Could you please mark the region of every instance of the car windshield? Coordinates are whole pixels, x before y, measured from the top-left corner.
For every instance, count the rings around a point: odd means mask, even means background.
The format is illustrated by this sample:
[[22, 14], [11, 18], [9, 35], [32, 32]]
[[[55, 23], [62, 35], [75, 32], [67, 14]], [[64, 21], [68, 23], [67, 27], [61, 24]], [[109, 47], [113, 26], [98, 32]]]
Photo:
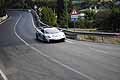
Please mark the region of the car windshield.
[[60, 31], [56, 28], [49, 28], [44, 30], [46, 34], [50, 34], [59, 33]]

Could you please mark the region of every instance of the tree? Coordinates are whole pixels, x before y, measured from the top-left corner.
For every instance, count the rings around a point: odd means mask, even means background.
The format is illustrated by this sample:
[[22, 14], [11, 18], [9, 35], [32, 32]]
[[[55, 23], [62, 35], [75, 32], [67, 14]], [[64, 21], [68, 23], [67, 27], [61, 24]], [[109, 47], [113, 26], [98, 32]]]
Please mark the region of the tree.
[[6, 16], [6, 0], [0, 0], [0, 17], [4, 16], [5, 14]]
[[51, 8], [48, 8], [49, 16], [48, 20], [49, 18], [49, 24], [52, 26], [56, 26], [57, 24], [57, 20], [56, 15]]
[[85, 18], [91, 21], [94, 21], [95, 19], [96, 12], [95, 11], [87, 10], [89, 11], [85, 11], [86, 17], [88, 18]]
[[24, 1], [25, 3], [25, 8], [31, 8], [35, 5], [34, 4], [32, 0], [26, 0]]
[[110, 25], [112, 33], [113, 32], [120, 32], [120, 22], [119, 24], [120, 18], [120, 8], [113, 8], [109, 17], [108, 16], [108, 21]]
[[70, 17], [69, 19], [69, 14], [72, 8], [72, 0], [57, 0], [57, 15], [58, 17], [57, 22], [60, 28], [61, 27], [68, 27], [68, 23], [70, 23], [70, 19], [69, 21]]
[[64, 0], [57, 0], [57, 10], [58, 16], [59, 18], [59, 14], [63, 13], [65, 9], [64, 2]]
[[[65, 9], [64, 2], [64, 0], [57, 0], [57, 11], [58, 21], [60, 20], [61, 16], [62, 16]], [[58, 22], [58, 23], [59, 23], [60, 22]]]
[[99, 30], [110, 32], [120, 32], [120, 22], [119, 24], [120, 18], [120, 8], [112, 8], [112, 10], [99, 12], [96, 17], [95, 24], [95, 25], [98, 29]]
[[[69, 15], [67, 15], [67, 13], [64, 11], [63, 13], [61, 13], [61, 16], [60, 15], [58, 20], [58, 25], [59, 25], [59, 27], [66, 27], [67, 23], [66, 21], [67, 21], [67, 18], [69, 18]], [[68, 21], [68, 22], [70, 22]], [[68, 19], [69, 20], [69, 19]]]
[[56, 8], [56, 4], [57, 0], [32, 0], [34, 4], [35, 4], [39, 7], [45, 7]]
[[72, 11], [73, 7], [72, 0], [69, 0], [68, 3], [68, 7], [67, 5], [68, 9], [68, 13], [70, 13]]
[[55, 14], [51, 8], [43, 7], [42, 11], [41, 12], [42, 16], [41, 14], [41, 20], [45, 23], [51, 26], [56, 26], [57, 24], [57, 19]]

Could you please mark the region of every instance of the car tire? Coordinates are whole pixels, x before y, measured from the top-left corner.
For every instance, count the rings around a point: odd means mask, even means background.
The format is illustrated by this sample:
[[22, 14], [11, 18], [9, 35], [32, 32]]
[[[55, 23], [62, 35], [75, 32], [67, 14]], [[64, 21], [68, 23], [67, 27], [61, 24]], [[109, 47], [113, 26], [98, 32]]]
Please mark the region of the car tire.
[[60, 41], [65, 42], [65, 38]]

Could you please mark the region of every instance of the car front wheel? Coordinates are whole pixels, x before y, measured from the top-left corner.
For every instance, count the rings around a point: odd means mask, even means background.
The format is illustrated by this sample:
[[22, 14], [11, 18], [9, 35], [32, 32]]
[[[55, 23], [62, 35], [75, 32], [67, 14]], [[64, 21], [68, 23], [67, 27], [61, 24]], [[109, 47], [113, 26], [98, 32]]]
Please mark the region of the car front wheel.
[[65, 42], [65, 38], [64, 38], [60, 41]]

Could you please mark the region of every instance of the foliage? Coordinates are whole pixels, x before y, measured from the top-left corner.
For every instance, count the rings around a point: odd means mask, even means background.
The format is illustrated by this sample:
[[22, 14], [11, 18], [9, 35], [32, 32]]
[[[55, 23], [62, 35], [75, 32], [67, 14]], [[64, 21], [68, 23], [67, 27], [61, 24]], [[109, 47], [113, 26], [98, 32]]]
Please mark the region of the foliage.
[[0, 17], [4, 16], [5, 14], [5, 9], [6, 5], [5, 4], [5, 0], [0, 0]]
[[69, 0], [68, 3], [67, 7], [68, 9], [68, 13], [70, 13], [72, 11], [73, 7], [72, 0]]
[[0, 0], [0, 8], [4, 6], [5, 2], [4, 0]]
[[110, 23], [111, 31], [114, 32], [120, 32], [120, 22], [119, 24], [120, 18], [120, 8], [113, 8], [111, 12], [111, 14], [108, 19], [108, 23]]
[[95, 11], [89, 10], [85, 12], [86, 16], [86, 19], [90, 20], [94, 20], [95, 19], [95, 15], [96, 15]]
[[52, 26], [56, 26], [57, 24], [57, 19], [55, 14], [51, 8], [43, 7], [42, 11], [41, 12], [42, 16], [41, 14], [41, 20], [45, 23]]
[[66, 10], [66, 4], [67, 6], [66, 2], [63, 1], [65, 0], [57, 0], [57, 17], [58, 15], [57, 22], [59, 27], [66, 27], [67, 26], [68, 16], [68, 12]]
[[[93, 23], [95, 19], [96, 13], [94, 11], [86, 10], [88, 11], [84, 11], [85, 16], [83, 17], [79, 17], [78, 20], [75, 25], [76, 28], [94, 28], [93, 25]], [[73, 22], [71, 23], [73, 24]], [[73, 26], [74, 25], [72, 25], [72, 26]]]
[[25, 0], [24, 4], [24, 8], [32, 8], [34, 5], [33, 1], [31, 0]]
[[[70, 13], [73, 8], [72, 0], [0, 0], [0, 16], [4, 16], [6, 13], [6, 9], [9, 8], [34, 8], [35, 3], [38, 7], [44, 7], [41, 13], [42, 13], [41, 18], [45, 23], [52, 26], [56, 26], [57, 25], [61, 27], [65, 27], [67, 24], [67, 20], [69, 24], [69, 27], [73, 27], [73, 23], [71, 22], [69, 13]], [[120, 18], [120, 8], [119, 8], [115, 6], [114, 8], [114, 4], [110, 2], [111, 3], [100, 3], [105, 6], [106, 5], [111, 8], [108, 8], [112, 10], [108, 10], [100, 11], [96, 14], [94, 11], [89, 11], [89, 10], [84, 13], [87, 15], [85, 19], [79, 19], [78, 23], [77, 21], [76, 23], [76, 27], [83, 28], [92, 28], [93, 25], [92, 25], [94, 22], [94, 27], [98, 28], [98, 30], [101, 30], [111, 32], [120, 32], [120, 22], [119, 24]], [[95, 4], [99, 4], [97, 3], [101, 0], [81, 0], [86, 2], [94, 5]], [[65, 2], [65, 1], [67, 1], [66, 5]], [[67, 9], [66, 7], [67, 5]], [[57, 19], [56, 17], [57, 15]]]
[[62, 16], [59, 16], [59, 18], [57, 22], [58, 22], [58, 26], [61, 27], [67, 27], [67, 19], [69, 23], [70, 16], [69, 18], [68, 12], [67, 14], [65, 11], [60, 15]]
[[93, 28], [92, 25], [92, 24], [89, 20], [85, 19], [79, 19], [77, 23], [76, 22], [76, 27], [79, 28]]
[[58, 1], [54, 0], [34, 0], [33, 3], [37, 5], [39, 7], [45, 7], [56, 8], [57, 7], [56, 2]]
[[112, 8], [112, 9], [108, 11], [104, 11], [100, 12], [96, 15], [95, 24], [95, 25], [98, 29], [99, 30], [110, 32], [120, 32], [120, 22], [119, 24], [120, 18], [120, 8]]
[[63, 14], [65, 9], [64, 0], [57, 0], [57, 11], [58, 21], [60, 19]]

